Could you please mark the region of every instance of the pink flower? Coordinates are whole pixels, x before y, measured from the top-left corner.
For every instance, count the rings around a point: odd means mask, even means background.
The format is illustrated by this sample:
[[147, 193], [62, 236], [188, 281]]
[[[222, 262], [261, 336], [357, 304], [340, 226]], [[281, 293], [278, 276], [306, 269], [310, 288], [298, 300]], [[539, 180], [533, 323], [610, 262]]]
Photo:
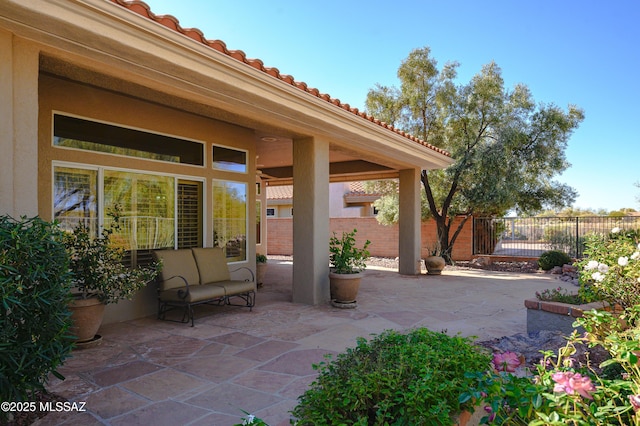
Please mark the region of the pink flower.
[[504, 353], [494, 353], [493, 360], [494, 368], [498, 371], [515, 372], [516, 368], [521, 365], [521, 361], [517, 354], [513, 352], [508, 351]]
[[584, 377], [578, 373], [568, 372], [557, 372], [552, 375], [553, 381], [557, 383], [554, 386], [554, 392], [564, 392], [570, 395], [577, 393], [581, 396], [588, 399], [594, 399], [590, 394], [596, 390], [589, 377]]
[[634, 410], [634, 411], [638, 412], [636, 411], [640, 410], [640, 395], [629, 395], [629, 399]]
[[492, 406], [485, 406], [484, 409], [489, 415], [488, 420], [490, 424], [494, 419], [496, 414], [493, 411], [491, 407]]

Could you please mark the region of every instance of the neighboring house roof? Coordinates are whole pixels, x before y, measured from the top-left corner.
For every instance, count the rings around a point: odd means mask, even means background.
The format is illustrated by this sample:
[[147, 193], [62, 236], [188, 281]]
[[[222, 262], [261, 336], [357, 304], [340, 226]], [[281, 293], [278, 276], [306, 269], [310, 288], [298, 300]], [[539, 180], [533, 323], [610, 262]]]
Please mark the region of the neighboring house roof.
[[[344, 194], [346, 203], [363, 202], [372, 202], [380, 198], [381, 194], [369, 192], [365, 191], [363, 182], [359, 181], [357, 182], [349, 182], [349, 191]], [[277, 186], [267, 186], [266, 199], [273, 201], [291, 201], [293, 197], [293, 185], [279, 185]]]
[[381, 194], [377, 192], [370, 192], [366, 191], [364, 186], [364, 182], [359, 181], [355, 182], [350, 182], [349, 187], [349, 192], [344, 194], [345, 202], [349, 204], [358, 203], [374, 202], [381, 197]]
[[267, 186], [266, 191], [267, 189], [266, 196], [267, 200], [289, 200], [293, 198], [293, 185], [280, 185], [278, 186]]
[[186, 36], [219, 52], [246, 64], [267, 74], [341, 108], [400, 135], [443, 155], [450, 156], [448, 152], [432, 145], [389, 124], [381, 121], [370, 115], [336, 99], [327, 94], [320, 93], [319, 89], [311, 88], [304, 82], [296, 82], [292, 76], [280, 73], [279, 69], [272, 67], [265, 67], [263, 62], [259, 59], [249, 59], [242, 50], [229, 50], [224, 42], [219, 40], [207, 40], [201, 30], [194, 28], [182, 28], [179, 24], [179, 20], [171, 15], [155, 15], [147, 4], [141, 1], [108, 0]]

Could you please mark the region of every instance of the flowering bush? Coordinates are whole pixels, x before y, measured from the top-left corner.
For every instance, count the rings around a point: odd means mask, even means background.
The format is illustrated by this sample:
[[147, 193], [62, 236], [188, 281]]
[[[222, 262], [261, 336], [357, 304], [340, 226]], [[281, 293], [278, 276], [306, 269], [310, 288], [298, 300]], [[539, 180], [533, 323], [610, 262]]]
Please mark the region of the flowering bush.
[[619, 228], [614, 228], [608, 237], [597, 235], [589, 235], [586, 239], [585, 259], [578, 264], [580, 271], [580, 282], [583, 287], [591, 288], [599, 298], [612, 304], [617, 304], [624, 309], [640, 304], [640, 246], [637, 231], [624, 231]]
[[[470, 391], [461, 395], [461, 402], [474, 398], [482, 403], [487, 414], [481, 424], [504, 425], [640, 425], [640, 368], [637, 360], [640, 355], [640, 328], [623, 330], [616, 316], [608, 312], [592, 311], [576, 322], [589, 331], [582, 338], [575, 332], [569, 339], [568, 343], [554, 355], [551, 351], [545, 352], [535, 374], [514, 374], [515, 369], [505, 369], [498, 359], [494, 358], [495, 371], [487, 373], [473, 373], [468, 375], [476, 379], [477, 385]], [[616, 373], [607, 378], [606, 370], [598, 371], [588, 362], [581, 365], [574, 358], [577, 344], [586, 344], [592, 347], [599, 345], [608, 350], [612, 357], [603, 363], [602, 367], [614, 365], [620, 367]], [[598, 331], [607, 327], [610, 333], [601, 339]], [[518, 359], [514, 353], [505, 353], [508, 359]]]
[[[587, 240], [587, 258], [579, 264], [582, 285], [606, 300], [620, 305], [622, 312], [592, 311], [577, 319], [573, 327], [583, 327], [586, 333], [580, 337], [576, 331], [569, 337], [566, 345], [556, 353], [548, 350], [534, 372], [519, 372], [518, 357], [514, 353], [496, 354], [493, 359], [494, 371], [470, 374], [477, 382], [471, 391], [461, 394], [461, 402], [475, 399], [484, 405], [487, 415], [482, 419], [482, 424], [509, 425], [640, 425], [640, 276], [640, 249], [636, 233], [614, 229], [608, 238], [590, 236]], [[599, 365], [592, 365], [586, 351], [586, 361], [579, 363], [575, 357], [578, 344], [589, 348], [602, 347], [611, 357]]]
[[83, 223], [79, 223], [72, 232], [66, 233], [64, 240], [66, 248], [70, 258], [70, 268], [72, 285], [79, 291], [76, 297], [87, 298], [96, 296], [104, 303], [115, 303], [123, 299], [131, 299], [138, 291], [155, 278], [158, 273], [160, 265], [154, 263], [151, 267], [130, 269], [122, 263], [124, 250], [114, 245], [111, 240], [114, 230], [118, 228], [118, 216], [114, 214], [114, 228], [103, 230], [100, 237], [96, 238]]

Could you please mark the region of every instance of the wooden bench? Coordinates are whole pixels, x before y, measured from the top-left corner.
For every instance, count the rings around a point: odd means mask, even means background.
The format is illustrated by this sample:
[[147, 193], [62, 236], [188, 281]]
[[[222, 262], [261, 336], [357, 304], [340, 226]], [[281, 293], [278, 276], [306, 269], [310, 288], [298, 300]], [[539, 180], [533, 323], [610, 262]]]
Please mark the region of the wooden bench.
[[[247, 307], [251, 310], [255, 303], [256, 284], [254, 273], [250, 268], [242, 267], [230, 272], [222, 248], [193, 248], [173, 250], [157, 250], [153, 252], [154, 260], [162, 262], [162, 269], [158, 277], [158, 319], [167, 320], [166, 313], [175, 309], [184, 309], [182, 320], [173, 320], [184, 323], [190, 322], [194, 327], [194, 319], [193, 306], [203, 304], [222, 304]], [[231, 280], [231, 272], [246, 270], [250, 275], [250, 279], [244, 280]], [[241, 304], [231, 303], [231, 298], [239, 298], [245, 302]]]

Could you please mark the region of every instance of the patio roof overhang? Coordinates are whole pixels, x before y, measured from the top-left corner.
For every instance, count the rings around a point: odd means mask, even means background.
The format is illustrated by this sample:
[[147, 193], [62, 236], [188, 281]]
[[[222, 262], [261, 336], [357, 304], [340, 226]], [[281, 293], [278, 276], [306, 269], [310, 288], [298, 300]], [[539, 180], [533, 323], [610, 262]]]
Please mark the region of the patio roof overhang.
[[21, 36], [42, 44], [40, 67], [41, 71], [186, 111], [253, 129], [256, 136], [257, 165], [263, 179], [275, 184], [291, 184], [293, 164], [292, 145], [296, 139], [312, 137], [328, 141], [330, 148], [330, 173], [332, 181], [397, 177], [399, 170], [412, 168], [427, 169], [445, 168], [453, 162], [447, 153], [353, 110], [346, 105], [325, 95], [314, 96], [304, 85], [252, 66], [236, 51], [221, 52], [202, 42], [189, 37], [186, 31], [174, 27], [153, 14], [137, 13], [115, 1], [99, 0], [35, 0], [31, 1], [7, 0], [0, 5], [0, 19], [4, 27]]

